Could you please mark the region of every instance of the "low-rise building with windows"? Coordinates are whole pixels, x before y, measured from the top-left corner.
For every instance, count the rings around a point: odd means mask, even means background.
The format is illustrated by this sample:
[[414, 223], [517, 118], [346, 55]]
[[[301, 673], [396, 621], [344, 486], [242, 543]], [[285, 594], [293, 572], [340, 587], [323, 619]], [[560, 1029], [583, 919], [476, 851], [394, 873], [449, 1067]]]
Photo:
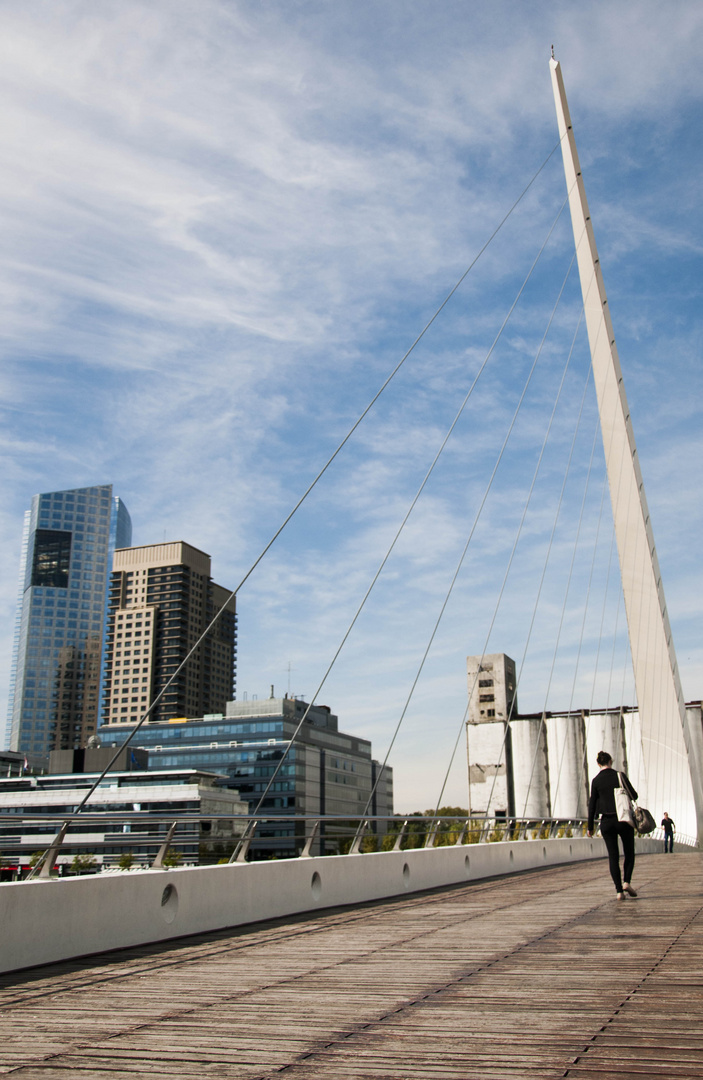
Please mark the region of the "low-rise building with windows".
[[[182, 768], [208, 769], [227, 776], [226, 784], [237, 789], [253, 815], [289, 818], [288, 822], [260, 824], [251, 857], [290, 856], [301, 849], [316, 817], [331, 815], [350, 820], [363, 815], [382, 819], [393, 815], [393, 783], [391, 767], [383, 768], [373, 759], [371, 741], [339, 731], [337, 717], [325, 706], [309, 706], [304, 701], [289, 697], [228, 703], [225, 714], [211, 714], [198, 719], [182, 718], [144, 724], [133, 740], [135, 746], [149, 750], [149, 769]], [[99, 732], [103, 745], [117, 745], [128, 736], [132, 726], [104, 725]], [[339, 840], [333, 837], [329, 821], [319, 833], [313, 850], [324, 854], [338, 850]], [[282, 756], [286, 758], [260, 808], [259, 803]], [[294, 742], [290, 745], [299, 723], [309, 708], [308, 714]], [[386, 831], [381, 819], [371, 827], [377, 832]]]
[[[181, 821], [173, 838], [173, 849], [180, 855], [181, 865], [216, 862], [230, 856], [244, 829], [248, 808], [236, 790], [222, 786], [227, 777], [196, 769], [184, 768], [156, 772], [145, 770], [107, 773], [81, 814], [72, 823], [54, 863], [61, 871], [70, 869], [76, 855], [92, 856], [96, 869], [118, 865], [122, 856], [130, 856], [136, 865], [148, 865], [157, 852], [172, 821]], [[101, 773], [72, 773], [0, 778], [0, 862], [6, 878], [29, 866], [33, 856], [47, 850], [63, 822], [71, 816]]]

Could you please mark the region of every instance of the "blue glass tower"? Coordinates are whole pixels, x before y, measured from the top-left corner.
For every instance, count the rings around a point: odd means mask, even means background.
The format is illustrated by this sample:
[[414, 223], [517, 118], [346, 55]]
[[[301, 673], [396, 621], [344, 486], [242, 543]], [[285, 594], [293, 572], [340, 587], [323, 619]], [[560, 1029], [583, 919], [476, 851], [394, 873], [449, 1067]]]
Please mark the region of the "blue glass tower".
[[123, 502], [112, 494], [111, 484], [36, 495], [25, 518], [20, 573], [20, 583], [8, 712], [11, 749], [44, 756], [51, 750], [80, 746], [97, 731], [107, 592], [114, 549], [131, 545], [131, 519]]

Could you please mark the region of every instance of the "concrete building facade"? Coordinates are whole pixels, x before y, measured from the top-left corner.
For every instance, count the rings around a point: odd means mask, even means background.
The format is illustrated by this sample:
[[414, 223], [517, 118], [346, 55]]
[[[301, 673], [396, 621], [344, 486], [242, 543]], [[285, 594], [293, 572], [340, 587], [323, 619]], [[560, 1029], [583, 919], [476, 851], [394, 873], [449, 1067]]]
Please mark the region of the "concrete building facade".
[[[470, 694], [467, 728], [467, 755], [471, 812], [499, 817], [576, 819], [586, 817], [591, 779], [597, 771], [596, 756], [601, 749], [611, 754], [615, 768], [626, 771], [642, 801], [656, 816], [669, 807], [657, 807], [649, 784], [642, 746], [639, 710], [629, 706], [524, 714], [518, 712], [514, 662], [504, 654], [467, 658]], [[703, 715], [699, 701], [686, 705], [688, 727], [691, 734], [694, 771], [703, 769]]]
[[467, 657], [467, 674], [469, 701], [467, 727], [467, 754], [469, 781], [470, 813], [490, 814], [490, 816], [506, 816], [514, 814], [513, 757], [510, 719], [517, 708], [515, 664], [505, 653]]
[[218, 622], [156, 705], [149, 721], [158, 722], [180, 717], [222, 712], [235, 691], [236, 651], [236, 605], [228, 590], [210, 580], [211, 556], [181, 541], [116, 550], [110, 582], [102, 718], [105, 725], [136, 723], [162, 691], [220, 609], [225, 609]]

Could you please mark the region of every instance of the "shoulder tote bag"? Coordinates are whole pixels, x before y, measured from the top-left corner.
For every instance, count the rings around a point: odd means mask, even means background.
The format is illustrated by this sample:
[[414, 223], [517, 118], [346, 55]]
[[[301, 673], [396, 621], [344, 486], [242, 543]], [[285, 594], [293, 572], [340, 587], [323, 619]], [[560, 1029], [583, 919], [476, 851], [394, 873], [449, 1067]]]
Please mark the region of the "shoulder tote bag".
[[614, 789], [615, 804], [618, 820], [635, 827], [635, 818], [631, 799], [626, 789], [623, 785], [622, 774], [619, 773], [620, 786]]

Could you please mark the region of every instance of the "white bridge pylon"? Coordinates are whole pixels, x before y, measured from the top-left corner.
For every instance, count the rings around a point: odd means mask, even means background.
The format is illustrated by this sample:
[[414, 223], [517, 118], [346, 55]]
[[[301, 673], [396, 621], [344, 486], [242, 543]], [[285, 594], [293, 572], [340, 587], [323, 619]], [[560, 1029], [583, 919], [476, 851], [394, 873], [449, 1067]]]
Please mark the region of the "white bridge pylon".
[[681, 832], [703, 839], [703, 787], [700, 734], [689, 726], [634, 435], [598, 255], [559, 62], [552, 58], [550, 65], [569, 202], [607, 470], [639, 712], [646, 789], [639, 792], [641, 801], [656, 815], [667, 810]]

